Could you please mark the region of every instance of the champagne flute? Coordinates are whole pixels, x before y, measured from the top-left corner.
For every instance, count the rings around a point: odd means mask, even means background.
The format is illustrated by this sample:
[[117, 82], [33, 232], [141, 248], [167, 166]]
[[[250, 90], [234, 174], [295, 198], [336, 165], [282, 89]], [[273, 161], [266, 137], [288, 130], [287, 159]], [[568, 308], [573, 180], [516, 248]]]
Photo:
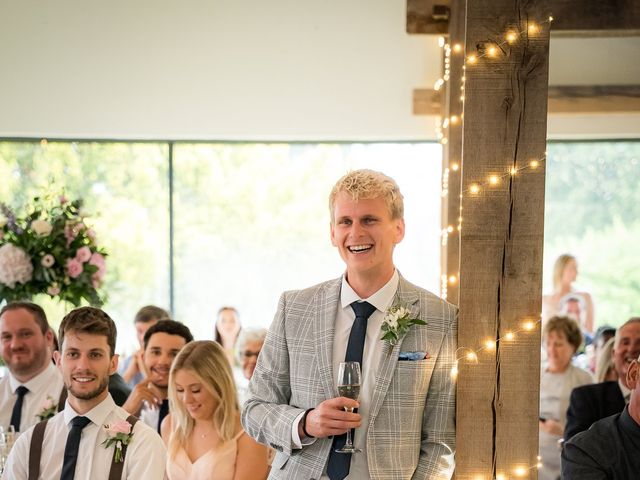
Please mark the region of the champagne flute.
[[[339, 364], [338, 383], [338, 391], [340, 396], [356, 400], [359, 398], [361, 378], [360, 362], [343, 362]], [[346, 441], [344, 447], [334, 450], [338, 453], [357, 453], [362, 451], [353, 446], [351, 434], [351, 428], [346, 433]], [[344, 407], [345, 411], [353, 413], [354, 407]]]

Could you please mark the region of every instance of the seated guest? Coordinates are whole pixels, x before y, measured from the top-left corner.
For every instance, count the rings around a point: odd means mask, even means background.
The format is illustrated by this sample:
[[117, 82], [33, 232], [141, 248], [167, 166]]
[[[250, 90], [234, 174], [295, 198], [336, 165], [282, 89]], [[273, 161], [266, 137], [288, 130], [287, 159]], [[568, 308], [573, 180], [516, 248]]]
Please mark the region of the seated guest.
[[215, 326], [214, 340], [220, 344], [223, 348], [230, 364], [233, 366], [235, 365], [234, 347], [241, 329], [241, 326], [237, 309], [230, 306], [225, 306], [219, 309]]
[[[51, 362], [54, 335], [49, 326], [44, 310], [38, 305], [28, 302], [12, 302], [3, 307], [0, 313], [0, 352], [9, 372], [0, 381], [0, 425], [6, 427], [12, 424], [16, 431], [24, 431], [39, 421], [41, 416], [52, 415], [63, 408], [66, 397], [61, 373]], [[46, 408], [46, 404], [56, 408]]]
[[564, 447], [562, 454], [562, 478], [586, 480], [604, 479], [611, 480], [626, 480], [638, 478], [640, 474], [640, 372], [640, 357], [630, 363], [627, 373], [626, 382], [631, 391], [629, 404], [624, 408], [622, 412], [597, 421], [587, 431], [579, 433], [569, 440]]
[[169, 388], [171, 411], [162, 424], [162, 437], [166, 444], [168, 453], [167, 472], [169, 480], [257, 480], [266, 478], [268, 471], [267, 461], [268, 453], [267, 448], [258, 444], [243, 431], [240, 422], [240, 416], [231, 369], [223, 349], [218, 343], [207, 341], [194, 341], [185, 346], [177, 356], [171, 369]]
[[586, 430], [596, 421], [622, 411], [629, 398], [630, 390], [627, 384], [627, 371], [631, 362], [640, 355], [640, 317], [633, 317], [620, 327], [616, 332], [612, 354], [613, 360], [618, 377], [618, 381], [612, 381], [579, 387], [572, 390], [564, 435], [564, 439], [568, 440], [577, 433]]
[[547, 364], [541, 373], [540, 400], [539, 443], [543, 466], [539, 470], [539, 480], [554, 480], [560, 476], [560, 453], [558, 441], [562, 439], [570, 393], [574, 387], [592, 383], [591, 374], [571, 364], [571, 359], [583, 341], [578, 322], [566, 316], [554, 316], [545, 323], [543, 334], [543, 339], [547, 355]]
[[148, 329], [162, 319], [170, 318], [169, 312], [157, 306], [149, 305], [140, 309], [136, 314], [134, 319], [134, 323], [139, 344], [139, 349], [133, 354], [125, 359], [120, 368], [120, 373], [127, 384], [132, 388], [146, 376], [142, 359], [144, 335]]
[[618, 377], [612, 355], [615, 338], [611, 338], [604, 346], [599, 348], [599, 353], [596, 365], [595, 372], [596, 383], [601, 383], [611, 381], [617, 381]]
[[236, 350], [239, 363], [243, 378], [236, 380], [239, 400], [241, 406], [246, 398], [248, 382], [251, 378], [256, 367], [258, 356], [263, 345], [267, 334], [267, 330], [262, 328], [260, 329], [244, 329], [240, 334], [236, 343]]
[[123, 407], [128, 412], [139, 417], [145, 423], [160, 432], [160, 424], [169, 411], [169, 404], [167, 391], [171, 364], [183, 346], [192, 341], [193, 337], [188, 327], [179, 322], [172, 320], [160, 320], [145, 332], [143, 341], [144, 349], [142, 358], [145, 369], [148, 373], [148, 377], [136, 385]]
[[8, 458], [4, 473], [3, 480], [25, 480], [33, 478], [70, 480], [101, 479], [113, 478], [137, 480], [144, 479], [162, 479], [164, 474], [165, 450], [157, 433], [115, 404], [108, 391], [108, 377], [116, 371], [118, 358], [114, 353], [116, 342], [116, 326], [112, 319], [102, 310], [91, 307], [81, 307], [72, 311], [64, 317], [59, 329], [61, 351], [56, 354], [56, 363], [62, 374], [68, 393], [68, 398], [64, 409], [46, 422], [41, 422], [20, 435]]

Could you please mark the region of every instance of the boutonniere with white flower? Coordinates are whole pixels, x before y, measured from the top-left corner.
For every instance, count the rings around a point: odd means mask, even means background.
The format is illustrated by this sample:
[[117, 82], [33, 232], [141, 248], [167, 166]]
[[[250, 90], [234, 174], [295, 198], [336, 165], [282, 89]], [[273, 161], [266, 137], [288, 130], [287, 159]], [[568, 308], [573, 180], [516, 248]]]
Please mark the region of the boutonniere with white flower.
[[410, 318], [410, 311], [405, 307], [398, 305], [392, 305], [387, 311], [383, 320], [381, 329], [383, 333], [381, 340], [389, 342], [390, 345], [394, 346], [403, 335], [414, 325], [426, 325], [425, 321], [415, 318]]
[[110, 425], [107, 424], [103, 426], [109, 436], [101, 445], [108, 449], [113, 445], [115, 445], [115, 463], [123, 462], [122, 451], [124, 445], [128, 445], [131, 441], [133, 436], [132, 425], [125, 420], [121, 420]]
[[53, 398], [49, 394], [46, 398], [42, 403], [40, 412], [36, 416], [42, 421], [48, 419], [52, 417], [56, 414], [57, 410], [57, 405]]

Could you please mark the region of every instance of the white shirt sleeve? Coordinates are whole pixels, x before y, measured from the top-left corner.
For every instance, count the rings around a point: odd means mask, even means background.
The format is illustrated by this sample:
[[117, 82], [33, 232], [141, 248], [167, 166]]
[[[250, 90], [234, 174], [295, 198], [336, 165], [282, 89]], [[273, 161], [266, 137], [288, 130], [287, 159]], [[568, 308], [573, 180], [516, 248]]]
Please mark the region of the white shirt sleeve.
[[128, 447], [126, 455], [126, 475], [124, 478], [128, 480], [138, 480], [142, 479], [149, 480], [162, 480], [165, 474], [166, 460], [166, 451], [160, 436], [153, 430], [138, 420], [134, 428], [134, 434], [131, 442]]
[[298, 433], [299, 425], [301, 420], [304, 415], [303, 411], [293, 422], [291, 434], [292, 434], [292, 441], [293, 449], [301, 449], [305, 446], [313, 444], [316, 440], [316, 438], [312, 438], [308, 437], [301, 439]]
[[27, 463], [28, 465], [29, 447], [33, 429], [29, 429], [28, 431], [20, 435], [13, 446], [7, 459], [3, 473], [2, 480], [27, 480], [28, 478]]

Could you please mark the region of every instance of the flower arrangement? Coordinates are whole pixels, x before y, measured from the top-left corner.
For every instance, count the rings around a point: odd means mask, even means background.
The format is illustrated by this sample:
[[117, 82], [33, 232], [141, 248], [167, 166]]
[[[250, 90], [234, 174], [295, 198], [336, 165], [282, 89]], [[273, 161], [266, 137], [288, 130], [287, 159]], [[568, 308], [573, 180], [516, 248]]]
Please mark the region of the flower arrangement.
[[133, 435], [132, 426], [127, 420], [121, 420], [109, 425], [104, 425], [108, 438], [101, 444], [106, 448], [110, 448], [112, 444], [115, 445], [115, 457], [114, 459], [115, 463], [119, 463], [124, 460], [122, 453], [123, 445], [127, 445], [131, 442]]
[[381, 328], [383, 333], [381, 340], [389, 342], [392, 346], [396, 344], [401, 337], [408, 331], [411, 326], [416, 325], [427, 325], [423, 320], [410, 318], [410, 313], [408, 309], [399, 305], [393, 305], [386, 312]]
[[28, 299], [37, 294], [46, 294], [79, 307], [83, 299], [94, 305], [102, 305], [103, 301], [97, 291], [102, 283], [106, 266], [105, 262], [106, 252], [97, 246], [94, 231], [86, 225], [81, 200], [70, 201], [63, 195], [49, 195], [42, 197], [35, 197], [26, 214], [18, 217], [7, 205], [0, 204], [0, 301]]
[[40, 421], [45, 420], [52, 417], [57, 413], [57, 409], [58, 405], [50, 395], [49, 394], [41, 405], [41, 409], [37, 416], [40, 420]]

